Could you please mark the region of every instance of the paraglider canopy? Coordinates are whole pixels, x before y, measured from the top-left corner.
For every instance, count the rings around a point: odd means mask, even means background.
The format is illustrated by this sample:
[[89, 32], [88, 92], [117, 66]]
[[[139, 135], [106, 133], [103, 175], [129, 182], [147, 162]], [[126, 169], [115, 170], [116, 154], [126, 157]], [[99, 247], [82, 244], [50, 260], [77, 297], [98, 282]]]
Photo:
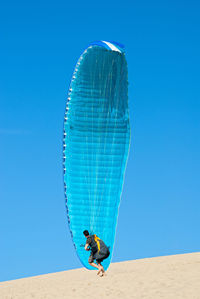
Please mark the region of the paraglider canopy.
[[127, 63], [125, 57], [124, 47], [119, 43], [103, 41], [97, 41], [90, 44], [80, 57], [75, 68], [69, 90], [65, 114], [63, 148], [64, 182], [66, 203], [69, 227], [78, 256], [84, 266], [90, 269], [88, 262], [88, 253], [80, 246], [85, 242], [83, 232], [86, 228], [92, 234], [96, 234], [100, 239], [104, 240], [105, 244], [110, 247], [111, 255], [104, 263], [105, 269], [109, 266], [113, 250], [118, 213], [121, 195], [130, 142], [130, 132], [128, 102], [128, 86]]

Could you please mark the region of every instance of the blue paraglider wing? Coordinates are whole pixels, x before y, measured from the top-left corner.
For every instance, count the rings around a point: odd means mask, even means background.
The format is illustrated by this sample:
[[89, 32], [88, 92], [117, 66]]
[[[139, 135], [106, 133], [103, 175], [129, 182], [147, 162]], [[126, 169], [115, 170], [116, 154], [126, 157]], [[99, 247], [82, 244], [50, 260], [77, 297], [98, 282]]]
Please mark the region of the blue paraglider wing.
[[128, 85], [127, 64], [123, 46], [117, 43], [102, 41], [98, 41], [90, 44], [80, 57], [75, 68], [69, 91], [65, 114], [63, 150], [64, 178], [65, 194], [69, 226], [75, 247], [80, 260], [84, 266], [90, 269], [88, 262], [88, 254], [81, 245], [85, 243], [84, 230], [88, 230], [92, 234], [96, 234], [109, 247], [111, 252], [110, 257], [103, 262], [105, 269], [109, 266], [111, 259], [114, 244], [118, 213], [122, 189], [130, 142], [130, 132], [128, 102]]

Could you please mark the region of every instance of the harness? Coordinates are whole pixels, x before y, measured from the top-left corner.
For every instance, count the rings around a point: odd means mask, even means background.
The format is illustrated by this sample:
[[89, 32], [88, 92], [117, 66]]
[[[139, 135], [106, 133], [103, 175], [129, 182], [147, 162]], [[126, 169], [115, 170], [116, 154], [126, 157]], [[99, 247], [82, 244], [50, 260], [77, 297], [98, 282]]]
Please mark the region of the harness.
[[94, 233], [94, 241], [96, 242], [98, 250], [98, 254], [100, 250], [100, 241], [99, 243], [100, 238], [96, 235]]

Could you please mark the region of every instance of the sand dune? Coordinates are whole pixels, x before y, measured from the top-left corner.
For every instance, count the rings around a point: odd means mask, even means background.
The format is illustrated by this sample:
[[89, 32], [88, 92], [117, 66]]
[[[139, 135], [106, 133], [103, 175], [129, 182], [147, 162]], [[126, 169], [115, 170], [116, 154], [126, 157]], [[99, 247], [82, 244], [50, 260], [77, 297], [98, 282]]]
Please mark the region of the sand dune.
[[61, 298], [89, 298], [93, 299], [106, 298], [128, 298], [168, 299], [172, 298], [177, 299], [200, 299], [200, 253], [193, 253], [191, 254], [186, 254], [129, 261], [111, 264], [106, 276], [102, 278], [96, 275], [96, 271], [91, 271], [84, 269], [79, 269], [56, 273], [21, 279], [10, 281], [0, 283], [0, 299], [31, 299], [35, 298], [40, 299]]

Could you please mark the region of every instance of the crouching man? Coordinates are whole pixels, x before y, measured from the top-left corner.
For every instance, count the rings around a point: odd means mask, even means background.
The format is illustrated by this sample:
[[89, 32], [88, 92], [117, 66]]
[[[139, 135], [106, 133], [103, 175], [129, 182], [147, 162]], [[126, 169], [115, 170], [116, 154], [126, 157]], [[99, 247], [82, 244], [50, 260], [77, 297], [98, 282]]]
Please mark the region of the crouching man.
[[[83, 233], [86, 238], [85, 250], [87, 251], [91, 251], [90, 256], [88, 261], [90, 265], [98, 269], [97, 275], [103, 276], [105, 273], [105, 271], [101, 263], [104, 259], [108, 258], [110, 254], [109, 249], [101, 239], [94, 234], [95, 235], [90, 235], [88, 231], [86, 229]], [[97, 264], [94, 263], [95, 259]]]

